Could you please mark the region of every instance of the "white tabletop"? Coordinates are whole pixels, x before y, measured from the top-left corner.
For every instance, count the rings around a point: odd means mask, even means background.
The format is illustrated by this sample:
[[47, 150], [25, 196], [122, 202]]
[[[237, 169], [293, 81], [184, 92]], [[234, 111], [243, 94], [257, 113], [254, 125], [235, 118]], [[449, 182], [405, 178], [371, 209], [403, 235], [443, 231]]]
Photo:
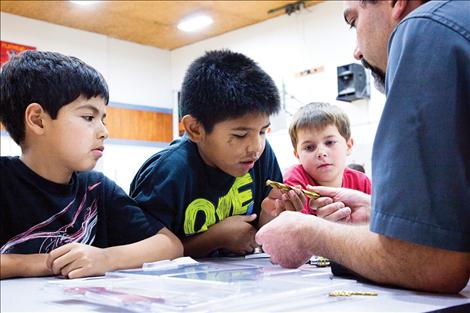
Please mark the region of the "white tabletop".
[[[470, 312], [470, 284], [458, 295], [440, 295], [383, 287], [371, 284], [360, 283], [355, 280], [340, 278], [332, 275], [329, 268], [319, 268], [309, 265], [304, 265], [301, 272], [286, 272], [282, 274], [283, 279], [288, 279], [280, 283], [276, 280], [271, 281], [277, 291], [268, 291], [251, 294], [245, 293], [259, 283], [260, 288], [266, 288], [267, 279], [263, 275], [249, 281], [239, 281], [231, 276], [230, 288], [235, 288], [243, 297], [228, 297], [226, 301], [220, 301], [213, 305], [206, 305], [202, 311], [227, 311], [298, 312], [303, 311], [340, 312], [344, 311], [353, 312], [427, 312], [460, 306], [458, 312]], [[86, 298], [68, 296], [62, 292], [63, 288], [50, 288], [55, 285], [73, 286], [75, 284], [92, 282], [95, 280], [67, 280], [51, 277], [39, 278], [8, 279], [1, 281], [1, 312], [117, 312], [130, 312], [135, 310], [128, 308], [109, 306], [90, 301]], [[271, 274], [285, 271], [270, 264], [269, 259], [218, 259], [201, 262], [203, 264], [243, 265], [266, 266], [263, 273]], [[371, 291], [379, 293], [375, 296], [330, 297], [329, 293], [335, 290]], [[191, 280], [185, 280], [183, 289], [192, 285]], [[196, 288], [190, 290], [192, 295], [203, 291]], [[215, 292], [226, 283], [214, 282], [217, 287]], [[97, 279], [99, 283], [108, 279]], [[162, 311], [173, 310], [168, 307]], [[227, 279], [227, 275], [223, 275], [223, 280]]]

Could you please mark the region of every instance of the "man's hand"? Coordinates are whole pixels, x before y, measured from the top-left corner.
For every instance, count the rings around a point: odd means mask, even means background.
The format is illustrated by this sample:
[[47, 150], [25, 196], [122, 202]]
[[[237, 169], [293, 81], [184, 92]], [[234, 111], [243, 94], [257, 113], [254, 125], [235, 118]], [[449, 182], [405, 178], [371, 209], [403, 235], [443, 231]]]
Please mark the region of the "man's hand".
[[322, 197], [315, 200], [311, 200], [309, 204], [311, 210], [316, 211], [316, 215], [325, 219], [338, 222], [361, 223], [368, 223], [369, 221], [371, 208], [371, 196], [356, 190], [344, 188], [337, 188], [318, 186], [307, 186], [308, 190], [319, 193]]
[[83, 244], [75, 243], [71, 243], [60, 247], [50, 252], [47, 261], [47, 267], [56, 275], [62, 275], [69, 278], [74, 278], [103, 275], [107, 271], [112, 270], [106, 252], [106, 250]]
[[315, 239], [312, 230], [316, 217], [296, 212], [287, 211], [282, 213], [275, 219], [261, 228], [256, 235], [256, 242], [262, 246], [264, 252], [270, 254], [272, 262], [288, 268], [296, 268], [306, 263], [313, 254], [310, 251], [309, 242]]
[[[273, 218], [277, 216], [284, 211], [300, 211], [304, 208], [306, 201], [306, 196], [302, 192], [298, 190], [294, 190], [286, 191], [275, 188], [273, 188], [267, 197], [263, 200], [261, 205], [263, 213]], [[300, 186], [297, 187], [300, 188]]]
[[255, 240], [256, 228], [250, 223], [256, 219], [256, 213], [251, 215], [238, 215], [227, 217], [222, 221], [212, 226], [219, 233], [223, 248], [230, 250], [232, 252], [243, 255], [248, 253], [252, 253], [257, 246], [258, 246]]

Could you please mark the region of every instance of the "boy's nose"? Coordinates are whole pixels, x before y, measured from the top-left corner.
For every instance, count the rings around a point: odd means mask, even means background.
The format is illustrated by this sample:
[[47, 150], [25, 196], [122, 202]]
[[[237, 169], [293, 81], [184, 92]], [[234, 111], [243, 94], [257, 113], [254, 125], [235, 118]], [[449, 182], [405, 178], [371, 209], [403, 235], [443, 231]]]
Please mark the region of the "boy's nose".
[[103, 124], [102, 124], [100, 129], [98, 133], [98, 136], [99, 138], [104, 140], [108, 138], [109, 137], [109, 133], [105, 125]]
[[327, 155], [327, 154], [324, 150], [320, 150], [319, 152], [318, 150], [317, 157], [318, 158], [320, 159], [326, 157]]
[[250, 154], [256, 154], [257, 157], [262, 151], [264, 147], [264, 138], [263, 138], [259, 136], [253, 140], [252, 141], [248, 147], [248, 149], [247, 149]]

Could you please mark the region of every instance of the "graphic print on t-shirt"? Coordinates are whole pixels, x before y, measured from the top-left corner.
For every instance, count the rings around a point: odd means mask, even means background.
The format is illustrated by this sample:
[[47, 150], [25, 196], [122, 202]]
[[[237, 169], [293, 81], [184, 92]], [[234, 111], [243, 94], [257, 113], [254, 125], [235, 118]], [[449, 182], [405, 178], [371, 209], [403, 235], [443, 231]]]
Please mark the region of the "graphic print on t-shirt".
[[211, 201], [203, 198], [198, 198], [192, 201], [185, 210], [184, 229], [184, 234], [189, 235], [206, 231], [208, 228], [217, 222], [225, 219], [226, 217], [236, 215], [251, 214], [253, 210], [253, 192], [252, 188], [248, 188], [253, 184], [253, 179], [249, 172], [243, 176], [236, 178], [234, 183], [226, 195], [218, 199], [217, 209]]
[[[24, 250], [20, 247], [31, 246], [40, 248], [34, 253], [47, 253], [65, 244], [75, 242], [91, 245], [95, 239], [97, 219], [97, 198], [91, 201], [87, 201], [88, 194], [94, 189], [102, 183], [100, 182], [87, 187], [87, 192], [80, 201], [77, 208], [76, 199], [72, 200], [64, 209], [45, 220], [33, 226], [24, 232], [17, 235], [10, 239], [6, 244], [1, 247], [0, 253], [13, 253]], [[55, 227], [60, 227], [57, 229], [52, 229]]]

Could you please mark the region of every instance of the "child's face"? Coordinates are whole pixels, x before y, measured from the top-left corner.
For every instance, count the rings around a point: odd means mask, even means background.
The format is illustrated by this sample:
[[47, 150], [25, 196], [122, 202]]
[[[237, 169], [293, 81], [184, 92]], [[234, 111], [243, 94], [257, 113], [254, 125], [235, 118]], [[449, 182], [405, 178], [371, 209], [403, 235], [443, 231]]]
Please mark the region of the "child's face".
[[82, 96], [72, 102], [62, 107], [59, 111], [56, 119], [48, 119], [47, 124], [46, 132], [47, 138], [47, 147], [49, 148], [51, 158], [56, 165], [70, 172], [79, 171], [87, 171], [93, 169], [97, 161], [103, 154], [104, 147], [103, 142], [108, 136], [108, 132], [103, 122], [106, 110], [106, 106], [103, 98], [99, 97], [95, 97], [88, 99]]
[[340, 134], [336, 126], [330, 125], [319, 131], [314, 128], [308, 128], [297, 130], [298, 140], [295, 155], [300, 161], [303, 167], [307, 172], [318, 184], [326, 186], [334, 186], [339, 187], [341, 186], [344, 169], [346, 165], [346, 156], [350, 153], [352, 146], [352, 139], [346, 140]]
[[205, 134], [203, 139], [198, 144], [199, 151], [203, 159], [209, 166], [216, 167], [228, 174], [237, 177], [245, 175], [254, 165], [261, 155], [265, 147], [265, 138], [266, 132], [270, 124], [269, 117], [263, 114], [247, 114], [239, 118], [231, 119], [217, 123], [210, 134]]

